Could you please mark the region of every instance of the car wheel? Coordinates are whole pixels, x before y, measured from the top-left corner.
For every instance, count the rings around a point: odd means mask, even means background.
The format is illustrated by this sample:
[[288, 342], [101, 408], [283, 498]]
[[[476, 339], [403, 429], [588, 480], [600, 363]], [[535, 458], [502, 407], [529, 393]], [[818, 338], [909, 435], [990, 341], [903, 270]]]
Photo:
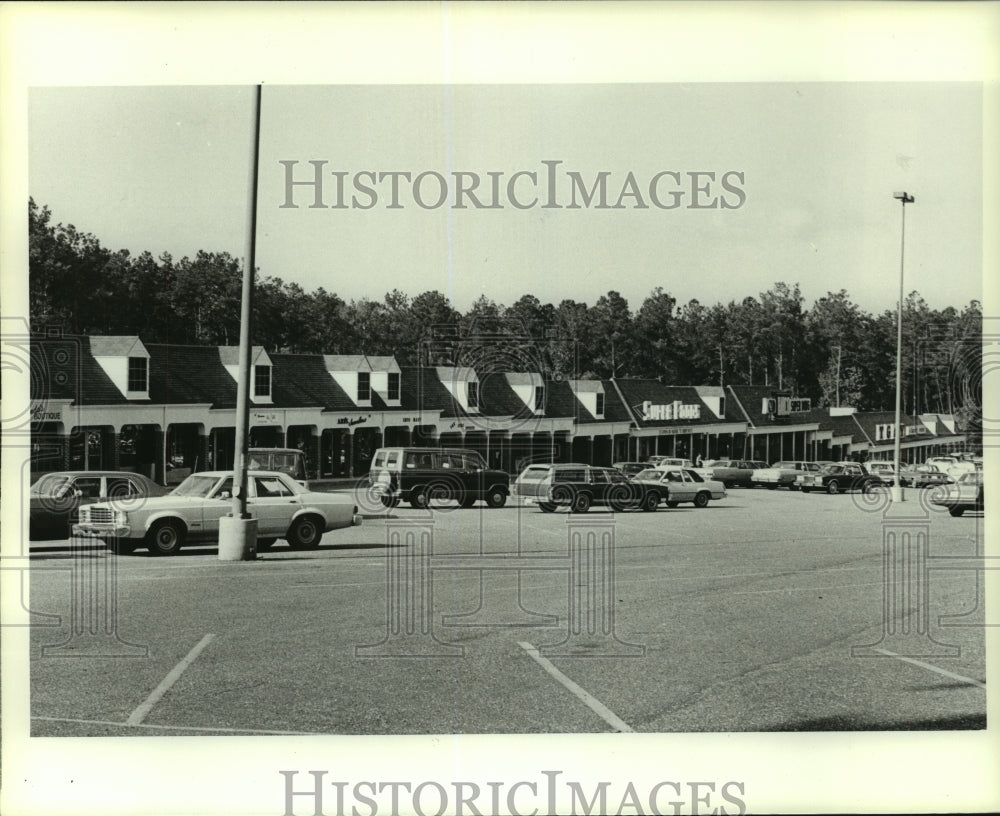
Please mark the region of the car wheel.
[[426, 509], [429, 503], [427, 494], [422, 490], [418, 490], [411, 492], [410, 503], [413, 508], [420, 509]]
[[571, 508], [572, 512], [577, 513], [586, 513], [589, 509], [591, 505], [591, 500], [588, 494], [582, 493], [578, 493], [574, 498]]
[[768, 484], [767, 487], [768, 489], [773, 490], [777, 489], [778, 485], [776, 484]]
[[132, 554], [136, 548], [136, 544], [134, 541], [122, 539], [109, 539], [106, 543], [108, 551], [118, 555], [123, 555]]
[[954, 507], [949, 510], [950, 515], [954, 517], [961, 517], [964, 513], [964, 507]]
[[387, 495], [383, 495], [379, 498], [383, 506], [389, 509], [391, 509], [399, 505], [400, 501], [398, 497], [391, 496]]
[[147, 547], [152, 555], [175, 555], [183, 545], [184, 539], [184, 531], [182, 526], [179, 522], [172, 520], [165, 520], [155, 524], [148, 533], [146, 539]]
[[810, 492], [810, 488], [802, 487], [801, 490], [802, 493], [808, 493]]
[[832, 495], [840, 492], [840, 488], [839, 483], [835, 480], [833, 480], [828, 483], [827, 488], [827, 492]]
[[506, 492], [499, 488], [493, 488], [488, 491], [486, 498], [487, 505], [492, 508], [500, 508], [505, 505], [507, 498]]
[[316, 516], [308, 515], [299, 518], [294, 521], [288, 533], [287, 538], [290, 547], [295, 550], [316, 549], [323, 535], [323, 527]]
[[275, 544], [276, 540], [275, 538], [258, 538], [256, 544], [256, 548], [258, 552], [264, 552], [270, 549]]
[[659, 503], [659, 496], [653, 492], [649, 492], [644, 498], [642, 504], [642, 510], [646, 512], [651, 512], [656, 511]]
[[734, 489], [736, 485], [735, 483], [731, 481], [726, 481], [728, 482], [724, 482], [724, 486], [728, 489]]
[[874, 490], [874, 486], [872, 482], [868, 481], [864, 481], [861, 486], [861, 492], [864, 494], [871, 494]]
[[666, 504], [668, 508], [675, 508], [679, 505], [679, 501], [669, 500], [666, 503]]
[[696, 494], [694, 501], [694, 505], [698, 508], [703, 508], [708, 506], [711, 497], [709, 493], [705, 492], [700, 492]]
[[554, 503], [546, 502], [540, 502], [539, 505], [540, 510], [545, 513], [551, 513], [556, 510], [556, 506]]

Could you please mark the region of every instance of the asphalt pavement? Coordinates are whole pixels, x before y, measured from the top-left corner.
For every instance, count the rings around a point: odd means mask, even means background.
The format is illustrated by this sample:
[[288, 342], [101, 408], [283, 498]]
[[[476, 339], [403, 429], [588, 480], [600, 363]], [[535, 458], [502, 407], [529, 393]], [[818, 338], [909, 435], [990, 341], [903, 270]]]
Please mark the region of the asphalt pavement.
[[894, 507], [877, 498], [736, 489], [704, 510], [686, 506], [649, 513], [544, 514], [534, 507], [416, 510], [367, 508], [363, 526], [327, 533], [316, 552], [292, 552], [281, 543], [251, 562], [220, 562], [213, 547], [185, 549], [176, 557], [115, 556], [89, 545], [53, 541], [31, 549], [30, 608], [35, 615], [30, 656], [32, 735], [427, 734], [913, 730], [985, 728], [986, 713], [982, 572], [975, 569], [984, 531], [981, 513], [954, 519], [915, 499]]

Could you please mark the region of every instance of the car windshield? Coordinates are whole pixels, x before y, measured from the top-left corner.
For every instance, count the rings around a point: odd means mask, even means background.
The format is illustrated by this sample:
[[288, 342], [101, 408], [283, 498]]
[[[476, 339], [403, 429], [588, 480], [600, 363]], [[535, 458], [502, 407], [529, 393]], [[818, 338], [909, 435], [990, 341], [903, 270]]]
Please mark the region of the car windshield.
[[833, 474], [840, 473], [844, 470], [843, 466], [834, 464], [824, 465], [819, 472]]
[[176, 496], [203, 497], [207, 496], [219, 479], [218, 475], [193, 474], [189, 476], [174, 489], [171, 495]]
[[982, 484], [982, 471], [976, 471], [974, 472], [970, 472], [963, 474], [959, 477], [958, 482], [964, 484]]
[[797, 469], [797, 463], [793, 462], [782, 461], [774, 464], [772, 467], [776, 469]]

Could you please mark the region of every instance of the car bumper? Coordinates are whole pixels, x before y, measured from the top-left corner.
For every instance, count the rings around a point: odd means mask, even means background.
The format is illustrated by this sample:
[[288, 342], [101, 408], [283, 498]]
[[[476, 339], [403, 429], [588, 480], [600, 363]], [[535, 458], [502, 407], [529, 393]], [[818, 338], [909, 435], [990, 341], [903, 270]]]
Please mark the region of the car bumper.
[[131, 529], [129, 525], [118, 525], [107, 523], [99, 523], [90, 522], [86, 523], [77, 523], [72, 526], [72, 536], [83, 537], [110, 538], [129, 538], [131, 533]]
[[363, 522], [363, 518], [360, 514], [356, 513], [352, 517], [351, 522], [351, 526], [361, 526]]

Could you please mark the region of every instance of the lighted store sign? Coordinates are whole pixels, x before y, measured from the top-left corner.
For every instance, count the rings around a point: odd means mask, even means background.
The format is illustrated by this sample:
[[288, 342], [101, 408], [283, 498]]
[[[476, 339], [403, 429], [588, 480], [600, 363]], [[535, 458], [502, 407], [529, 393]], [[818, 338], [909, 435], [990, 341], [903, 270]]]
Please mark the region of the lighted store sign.
[[646, 421], [692, 419], [700, 419], [700, 405], [694, 404], [685, 404], [679, 401], [675, 401], [669, 404], [654, 404], [650, 401], [645, 401], [641, 404], [642, 412], [642, 419]]

